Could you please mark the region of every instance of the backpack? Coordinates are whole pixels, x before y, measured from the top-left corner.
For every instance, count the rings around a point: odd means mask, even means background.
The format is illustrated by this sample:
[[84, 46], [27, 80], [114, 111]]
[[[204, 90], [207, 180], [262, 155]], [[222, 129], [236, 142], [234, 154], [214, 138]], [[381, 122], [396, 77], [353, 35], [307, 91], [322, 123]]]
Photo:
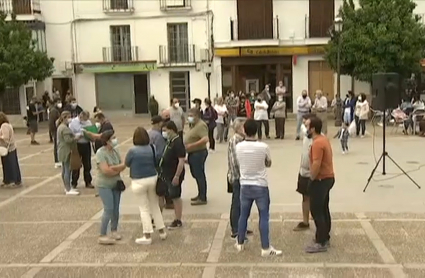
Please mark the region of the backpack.
[[218, 114], [216, 110], [212, 107], [209, 108], [211, 108], [210, 112], [211, 111], [212, 120], [214, 120], [214, 121], [218, 119]]

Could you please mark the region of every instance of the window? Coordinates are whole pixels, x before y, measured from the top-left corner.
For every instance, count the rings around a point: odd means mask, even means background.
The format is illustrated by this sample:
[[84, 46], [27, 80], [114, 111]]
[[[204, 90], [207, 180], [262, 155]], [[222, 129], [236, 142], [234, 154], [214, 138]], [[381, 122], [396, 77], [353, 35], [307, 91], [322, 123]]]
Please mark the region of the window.
[[168, 53], [169, 57], [169, 62], [174, 63], [188, 63], [194, 61], [190, 61], [189, 56], [188, 32], [188, 23], [177, 23], [175, 24], [167, 24], [168, 38], [168, 46], [169, 50]]
[[190, 74], [187, 70], [183, 72], [170, 72], [170, 97], [171, 99], [175, 98], [178, 99], [180, 103], [183, 110], [186, 111], [190, 108]]
[[113, 10], [125, 10], [129, 9], [128, 0], [110, 0], [110, 8]]
[[111, 53], [112, 61], [132, 61], [131, 48], [131, 44], [130, 25], [121, 25], [119, 26], [110, 26], [111, 44]]
[[169, 7], [177, 8], [178, 7], [185, 7], [186, 5], [186, 0], [165, 0], [166, 2], [166, 6]]
[[5, 114], [10, 115], [17, 115], [21, 114], [20, 99], [19, 92], [19, 88], [6, 88], [4, 92], [2, 104], [2, 110]]

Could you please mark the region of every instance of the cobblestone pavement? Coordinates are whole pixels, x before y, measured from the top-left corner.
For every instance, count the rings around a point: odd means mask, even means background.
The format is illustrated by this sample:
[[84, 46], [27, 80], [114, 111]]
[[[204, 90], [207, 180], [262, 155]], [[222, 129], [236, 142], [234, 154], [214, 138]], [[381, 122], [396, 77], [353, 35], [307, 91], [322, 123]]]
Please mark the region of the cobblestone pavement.
[[[348, 156], [340, 154], [337, 141], [333, 141], [337, 182], [331, 196], [333, 216], [332, 245], [327, 253], [312, 255], [305, 254], [302, 247], [312, 239], [314, 230], [299, 232], [291, 231], [300, 219], [300, 196], [294, 191], [300, 147], [291, 133], [284, 141], [269, 140], [272, 151], [273, 167], [269, 172], [271, 197], [271, 239], [274, 246], [283, 250], [284, 256], [276, 258], [264, 258], [260, 256], [259, 235], [257, 227], [258, 217], [254, 212], [250, 224], [254, 231], [254, 236], [243, 253], [237, 254], [233, 247], [234, 242], [230, 237], [228, 218], [230, 198], [225, 189], [226, 159], [226, 146], [218, 145], [217, 152], [208, 157], [209, 205], [202, 207], [190, 207], [188, 200], [195, 192], [195, 184], [188, 173], [184, 186], [184, 225], [182, 229], [169, 232], [168, 240], [161, 242], [155, 234], [152, 246], [137, 246], [133, 240], [142, 234], [140, 219], [137, 212], [137, 201], [131, 193], [126, 191], [122, 201], [122, 215], [119, 229], [125, 238], [115, 246], [99, 246], [96, 242], [102, 210], [100, 199], [94, 197], [94, 191], [85, 189], [80, 186], [82, 194], [77, 197], [64, 196], [60, 178], [60, 169], [54, 169], [52, 147], [46, 134], [39, 137], [40, 146], [30, 146], [28, 138], [23, 134], [18, 134], [18, 152], [25, 186], [20, 189], [0, 189], [0, 277], [206, 277], [421, 277], [425, 277], [424, 232], [425, 228], [424, 193], [403, 176], [382, 182], [382, 176], [375, 179], [366, 193], [361, 192], [374, 162], [371, 137], [351, 140], [352, 151]], [[424, 179], [423, 170], [415, 171], [424, 163], [422, 138], [397, 136], [388, 138], [389, 151], [401, 166], [412, 172], [412, 177], [420, 183]], [[134, 126], [147, 121], [139, 119], [118, 119], [113, 121], [121, 144], [120, 149], [123, 154], [130, 148]], [[165, 221], [172, 221], [172, 212], [165, 211]], [[294, 123], [289, 121], [286, 132], [293, 133]], [[376, 154], [381, 151], [379, 137], [376, 142]], [[397, 172], [396, 168], [388, 163], [390, 173]], [[128, 172], [123, 175], [128, 183]]]

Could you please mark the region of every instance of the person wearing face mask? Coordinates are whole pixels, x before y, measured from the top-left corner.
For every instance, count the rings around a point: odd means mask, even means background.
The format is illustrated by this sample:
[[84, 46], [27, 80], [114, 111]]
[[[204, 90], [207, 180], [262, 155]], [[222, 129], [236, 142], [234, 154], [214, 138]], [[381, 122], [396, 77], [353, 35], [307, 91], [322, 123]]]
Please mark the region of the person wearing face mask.
[[212, 152], [216, 151], [215, 150], [215, 146], [214, 129], [215, 129], [217, 125], [216, 121], [218, 118], [218, 114], [214, 107], [213, 107], [210, 99], [206, 98], [204, 102], [206, 107], [203, 114], [203, 119], [207, 125], [208, 126], [209, 146], [209, 150]]
[[343, 122], [347, 124], [348, 126], [353, 121], [354, 117], [354, 109], [356, 102], [356, 100], [352, 91], [348, 91], [348, 93], [343, 103], [343, 107], [344, 111], [343, 116]]
[[[91, 152], [92, 150], [90, 141], [86, 138], [90, 136], [81, 136], [77, 142], [78, 153], [79, 153], [83, 167], [83, 174], [86, 188], [90, 188], [93, 189], [91, 171]], [[84, 128], [93, 125], [89, 119], [90, 115], [88, 111], [84, 111], [80, 113], [79, 117], [73, 118], [69, 126], [69, 127], [76, 136], [84, 135], [86, 132]], [[78, 181], [80, 174], [80, 169], [72, 171], [72, 184], [73, 188], [77, 188]]]
[[361, 138], [363, 138], [365, 134], [366, 126], [366, 120], [368, 119], [370, 108], [367, 100], [366, 99], [366, 95], [362, 92], [358, 97], [358, 99], [356, 103], [355, 111], [356, 131], [356, 136], [360, 136], [360, 129], [361, 131]]
[[257, 131], [258, 133], [258, 139], [262, 141], [262, 125], [264, 125], [265, 129], [265, 134], [267, 139], [270, 139], [269, 132], [268, 109], [268, 105], [265, 100], [262, 99], [261, 95], [262, 94], [258, 95], [257, 100], [254, 105], [254, 119], [257, 123], [258, 127]]
[[233, 122], [236, 118], [238, 114], [238, 111], [240, 99], [239, 97], [235, 95], [233, 91], [230, 91], [225, 99], [225, 105], [227, 109], [228, 117], [227, 116], [228, 121], [226, 127], [225, 125], [224, 134], [224, 139], [227, 143], [229, 127]]
[[190, 130], [185, 135], [184, 142], [188, 155], [187, 159], [192, 177], [196, 180], [198, 191], [198, 195], [191, 199], [191, 205], [207, 205], [207, 182], [205, 172], [205, 163], [208, 155], [207, 144], [209, 141], [209, 133], [207, 124], [202, 120], [200, 111], [196, 108], [189, 109], [188, 117], [188, 121], [190, 125]]
[[80, 193], [75, 189], [71, 187], [71, 150], [76, 147], [76, 141], [82, 136], [80, 135], [76, 136], [69, 127], [69, 124], [71, 120], [71, 115], [69, 111], [63, 111], [61, 115], [57, 122], [57, 142], [58, 156], [58, 160], [62, 165], [62, 179], [66, 195], [79, 195]]
[[321, 119], [322, 123], [322, 133], [326, 135], [327, 133], [327, 121], [328, 113], [327, 115], [328, 102], [327, 98], [324, 96], [322, 91], [317, 89], [316, 94], [316, 98], [314, 104], [312, 108], [312, 112], [316, 113], [317, 117]]
[[83, 130], [84, 134], [88, 136], [92, 140], [94, 141], [94, 145], [93, 150], [95, 154], [103, 145], [103, 143], [101, 139], [101, 134], [105, 132], [106, 131], [111, 130], [113, 131], [114, 129], [112, 125], [108, 119], [107, 119], [103, 113], [99, 112], [94, 116], [95, 122], [96, 120], [95, 125], [97, 127], [98, 133], [92, 133], [88, 131]]
[[305, 115], [309, 114], [312, 105], [311, 100], [308, 95], [306, 90], [303, 90], [301, 95], [297, 99], [297, 123], [296, 136], [296, 140], [299, 140], [301, 136], [301, 127], [303, 123], [303, 119]]
[[49, 133], [53, 140], [54, 147], [53, 150], [54, 156], [55, 168], [59, 168], [61, 167], [61, 163], [59, 163], [57, 149], [57, 122], [60, 117], [62, 109], [62, 103], [60, 99], [57, 98], [53, 100], [53, 104], [50, 109], [49, 118]]
[[202, 101], [201, 99], [197, 98], [196, 98], [191, 102], [195, 105], [195, 109], [196, 108], [200, 111], [201, 115], [201, 118], [203, 118], [203, 111], [201, 107]]
[[284, 99], [283, 95], [279, 95], [277, 100], [274, 104], [271, 110], [271, 113], [274, 113], [275, 121], [275, 129], [276, 135], [275, 139], [284, 139], [285, 131], [286, 110], [286, 103]]
[[38, 123], [39, 115], [43, 113], [43, 110], [39, 108], [36, 97], [33, 97], [30, 102], [27, 108], [28, 133], [30, 134], [31, 141], [31, 145], [39, 145], [39, 144], [35, 139], [35, 134], [38, 133]]
[[78, 117], [83, 110], [77, 103], [75, 97], [69, 97], [68, 100], [67, 104], [64, 108], [64, 111], [68, 111], [71, 113], [71, 117], [74, 118]]
[[[101, 138], [103, 145], [97, 152], [95, 157], [98, 169], [97, 182], [98, 191], [103, 204], [103, 213], [100, 225], [100, 235], [97, 242], [102, 245], [112, 245], [123, 238], [118, 232], [119, 210], [122, 191], [116, 189], [117, 183], [122, 180], [120, 174], [126, 168], [116, 147], [118, 143], [112, 130], [109, 130], [101, 134]], [[110, 235], [107, 234], [109, 223], [110, 225]]]
[[168, 108], [170, 115], [170, 121], [173, 121], [176, 125], [178, 129], [178, 132], [181, 137], [183, 137], [183, 133], [185, 122], [185, 117], [183, 109], [180, 106], [179, 100], [175, 98], [171, 100], [171, 106], [172, 107]]

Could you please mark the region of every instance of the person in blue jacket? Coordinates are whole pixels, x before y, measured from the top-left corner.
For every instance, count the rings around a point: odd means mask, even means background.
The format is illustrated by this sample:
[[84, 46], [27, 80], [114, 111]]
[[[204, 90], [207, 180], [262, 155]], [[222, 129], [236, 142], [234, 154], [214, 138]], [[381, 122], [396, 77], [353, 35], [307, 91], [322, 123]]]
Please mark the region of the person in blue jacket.
[[356, 99], [353, 92], [349, 90], [343, 103], [343, 122], [349, 125], [353, 121], [354, 117], [354, 110], [356, 103]]

